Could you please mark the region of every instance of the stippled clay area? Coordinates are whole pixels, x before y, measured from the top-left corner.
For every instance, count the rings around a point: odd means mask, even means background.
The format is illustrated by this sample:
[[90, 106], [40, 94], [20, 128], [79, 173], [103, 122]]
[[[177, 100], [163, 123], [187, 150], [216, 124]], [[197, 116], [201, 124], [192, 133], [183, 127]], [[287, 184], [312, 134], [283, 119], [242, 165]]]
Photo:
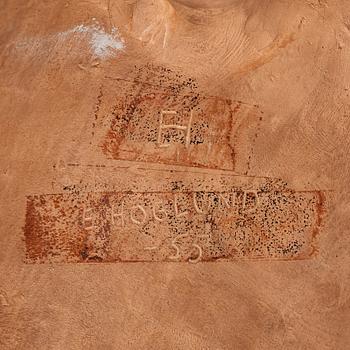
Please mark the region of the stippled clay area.
[[225, 184], [215, 193], [209, 181], [202, 181], [200, 185], [203, 191], [194, 191], [180, 181], [171, 181], [168, 190], [159, 188], [144, 192], [83, 192], [78, 188], [70, 189], [63, 194], [36, 195], [27, 197], [27, 210], [24, 230], [27, 262], [32, 263], [65, 262], [126, 262], [149, 261], [187, 261], [195, 263], [205, 261], [228, 261], [238, 259], [301, 259], [310, 258], [316, 253], [318, 244], [317, 240], [325, 209], [325, 194], [321, 192], [297, 192], [276, 186], [268, 182], [257, 188], [246, 189]]
[[260, 123], [263, 119], [263, 112], [255, 105], [216, 96], [209, 96], [199, 89], [195, 79], [167, 68], [149, 65], [140, 67], [130, 74], [127, 79], [115, 76], [107, 76], [101, 87], [94, 115], [95, 119], [92, 125], [92, 133], [97, 144], [108, 158], [138, 161], [156, 162], [160, 163], [235, 170], [238, 162], [241, 171], [248, 172], [251, 152], [254, 147]]

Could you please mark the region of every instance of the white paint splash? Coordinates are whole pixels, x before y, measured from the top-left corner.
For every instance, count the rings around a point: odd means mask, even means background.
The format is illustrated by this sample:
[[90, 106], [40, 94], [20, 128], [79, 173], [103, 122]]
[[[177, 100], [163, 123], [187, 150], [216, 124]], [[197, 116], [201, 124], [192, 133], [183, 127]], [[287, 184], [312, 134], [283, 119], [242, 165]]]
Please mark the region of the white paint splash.
[[65, 38], [70, 39], [72, 36], [79, 40], [80, 39], [85, 39], [89, 42], [92, 53], [97, 57], [101, 58], [105, 58], [109, 57], [113, 55], [113, 50], [123, 50], [125, 46], [124, 47], [124, 42], [119, 35], [117, 29], [115, 28], [112, 29], [111, 33], [107, 33], [101, 28], [96, 25], [79, 25], [69, 30], [58, 34], [59, 36]]
[[55, 33], [41, 37], [34, 37], [19, 41], [15, 45], [16, 49], [21, 51], [26, 55], [39, 57], [40, 56], [64, 55], [66, 58], [71, 57], [82, 57], [87, 50], [94, 58], [105, 59], [114, 57], [118, 51], [124, 50], [125, 46], [124, 42], [116, 28], [112, 28], [110, 33], [107, 32], [97, 24], [89, 25], [82, 24], [62, 32]]

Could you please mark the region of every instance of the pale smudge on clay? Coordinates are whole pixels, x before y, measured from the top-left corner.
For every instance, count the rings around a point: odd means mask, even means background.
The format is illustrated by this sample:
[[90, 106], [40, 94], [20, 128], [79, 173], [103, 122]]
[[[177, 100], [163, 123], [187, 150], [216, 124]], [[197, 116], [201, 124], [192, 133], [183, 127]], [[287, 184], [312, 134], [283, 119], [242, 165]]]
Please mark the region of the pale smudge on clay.
[[89, 41], [91, 49], [94, 55], [100, 58], [105, 58], [109, 57], [113, 55], [113, 50], [124, 50], [124, 44], [123, 40], [119, 37], [118, 32], [116, 28], [112, 28], [111, 34], [107, 33], [101, 28], [96, 25], [92, 25], [88, 26], [84, 25], [79, 25], [64, 32], [58, 34], [59, 37], [64, 38], [69, 38], [72, 36], [80, 37], [82, 39], [86, 39]]
[[84, 48], [88, 48], [94, 58], [106, 59], [115, 56], [116, 52], [124, 49], [125, 45], [124, 41], [119, 34], [117, 28], [113, 27], [110, 33], [107, 32], [102, 28], [96, 24], [92, 25], [87, 25], [81, 24], [65, 31], [56, 33], [41, 37], [34, 37], [23, 40], [16, 43], [16, 49], [22, 51], [24, 50], [26, 54], [34, 53], [36, 55], [49, 52], [51, 53], [54, 49], [61, 52], [64, 47], [67, 51], [63, 53], [67, 56], [80, 56], [84, 53]]

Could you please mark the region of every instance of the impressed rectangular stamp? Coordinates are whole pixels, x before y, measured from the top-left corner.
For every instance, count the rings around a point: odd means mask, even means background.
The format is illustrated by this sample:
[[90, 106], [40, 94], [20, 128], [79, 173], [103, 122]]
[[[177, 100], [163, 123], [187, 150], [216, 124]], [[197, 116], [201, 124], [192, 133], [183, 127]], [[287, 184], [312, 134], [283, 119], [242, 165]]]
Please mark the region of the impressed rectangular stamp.
[[[318, 191], [304, 192], [296, 192], [272, 181], [261, 179], [257, 183], [248, 178], [244, 186], [244, 177], [237, 179], [228, 175], [204, 175], [198, 178], [185, 179], [183, 175], [168, 174], [172, 179], [165, 187], [160, 180], [159, 185], [150, 178], [150, 185], [138, 186], [139, 191], [132, 191], [133, 185], [119, 185], [119, 191], [110, 188], [105, 191], [94, 192], [74, 186], [62, 194], [33, 195], [27, 197], [27, 211], [25, 227], [26, 257], [28, 263], [59, 262], [98, 262], [177, 261], [190, 262], [229, 261], [237, 259], [305, 259], [311, 257], [317, 250], [317, 236], [321, 225], [324, 208], [324, 194]], [[144, 176], [138, 181], [145, 181]]]
[[217, 96], [211, 96], [199, 90], [192, 79], [181, 78], [172, 72], [149, 68], [145, 69], [140, 68], [140, 72], [133, 78], [125, 79], [114, 77], [109, 77], [104, 81], [96, 108], [92, 131], [96, 145], [108, 159], [138, 161], [209, 168], [234, 170], [241, 173], [248, 172], [250, 155], [264, 114], [257, 106]]

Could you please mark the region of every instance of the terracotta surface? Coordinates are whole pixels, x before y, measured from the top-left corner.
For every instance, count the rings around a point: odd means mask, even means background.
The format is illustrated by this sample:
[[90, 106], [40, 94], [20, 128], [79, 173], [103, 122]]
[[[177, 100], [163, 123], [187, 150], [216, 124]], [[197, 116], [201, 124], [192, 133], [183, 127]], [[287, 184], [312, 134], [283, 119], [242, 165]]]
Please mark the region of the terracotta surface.
[[350, 129], [350, 4], [344, 0], [211, 0], [96, 0], [84, 1], [2, 0], [0, 16], [1, 117], [0, 154], [0, 349], [236, 349], [348, 349], [350, 342], [349, 174]]

